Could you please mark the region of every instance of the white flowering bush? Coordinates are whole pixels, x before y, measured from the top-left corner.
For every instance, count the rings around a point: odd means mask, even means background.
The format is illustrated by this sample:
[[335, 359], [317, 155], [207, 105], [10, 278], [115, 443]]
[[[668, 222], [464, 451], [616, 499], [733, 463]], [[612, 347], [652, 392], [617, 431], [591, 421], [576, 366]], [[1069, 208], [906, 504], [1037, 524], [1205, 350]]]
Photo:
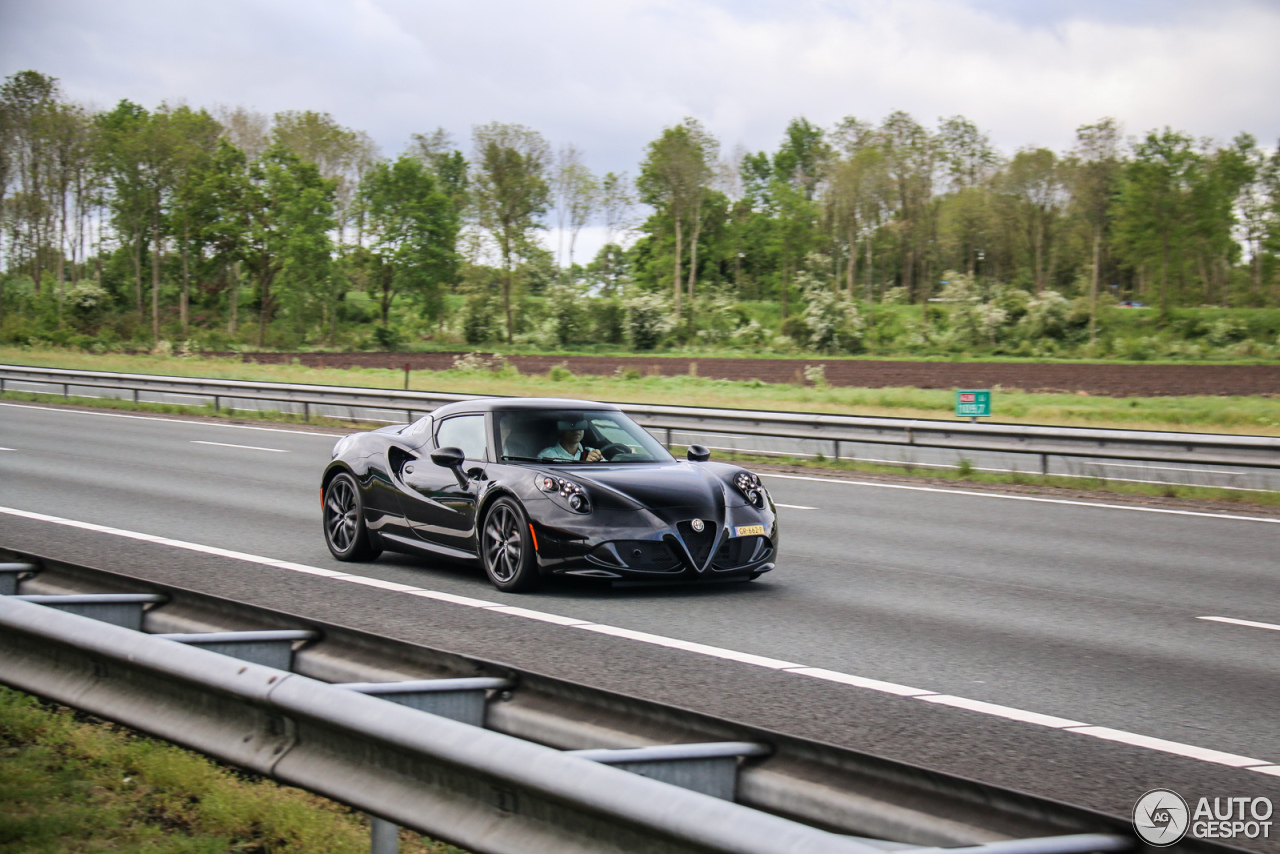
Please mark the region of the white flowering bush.
[[636, 350], [650, 350], [655, 348], [664, 336], [675, 327], [675, 319], [669, 305], [663, 297], [655, 293], [641, 293], [624, 300], [627, 336]]

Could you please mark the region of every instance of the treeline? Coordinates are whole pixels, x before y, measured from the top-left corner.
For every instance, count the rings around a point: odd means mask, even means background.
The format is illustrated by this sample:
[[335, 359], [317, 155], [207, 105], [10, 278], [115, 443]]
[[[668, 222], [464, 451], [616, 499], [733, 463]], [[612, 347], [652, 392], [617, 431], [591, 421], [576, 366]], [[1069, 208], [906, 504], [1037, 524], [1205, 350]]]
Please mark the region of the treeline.
[[[443, 131], [416, 135], [396, 159], [384, 158], [368, 136], [319, 113], [288, 111], [269, 117], [239, 107], [208, 110], [170, 104], [151, 109], [126, 101], [99, 113], [67, 100], [52, 77], [25, 70], [0, 85], [0, 340], [152, 347], [171, 341], [190, 347], [403, 346], [418, 341], [560, 345], [599, 343], [648, 349], [666, 342], [756, 349], [1014, 351], [1048, 339], [1104, 348], [1109, 307], [1125, 299], [1159, 307], [1158, 328], [1185, 306], [1260, 307], [1280, 305], [1280, 157], [1246, 134], [1219, 145], [1167, 129], [1128, 140], [1112, 118], [1081, 128], [1070, 151], [1026, 147], [1008, 158], [968, 119], [952, 116], [931, 129], [900, 111], [875, 124], [850, 117], [828, 129], [796, 118], [773, 151], [729, 153], [693, 118], [666, 129], [646, 147], [635, 174], [592, 174], [572, 144], [555, 149], [534, 129], [502, 122], [475, 127], [466, 153]], [[593, 259], [581, 259], [576, 247], [586, 228], [605, 241]], [[538, 232], [555, 226], [557, 245], [546, 250]]]

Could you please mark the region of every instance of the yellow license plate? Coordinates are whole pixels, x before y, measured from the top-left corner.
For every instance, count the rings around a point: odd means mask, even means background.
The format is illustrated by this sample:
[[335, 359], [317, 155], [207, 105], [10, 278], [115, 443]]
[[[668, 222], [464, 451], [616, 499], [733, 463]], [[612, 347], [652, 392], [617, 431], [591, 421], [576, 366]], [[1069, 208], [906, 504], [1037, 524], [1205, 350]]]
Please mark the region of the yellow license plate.
[[749, 526], [738, 526], [736, 529], [736, 535], [739, 537], [758, 535], [763, 536], [765, 532], [763, 525], [751, 525]]

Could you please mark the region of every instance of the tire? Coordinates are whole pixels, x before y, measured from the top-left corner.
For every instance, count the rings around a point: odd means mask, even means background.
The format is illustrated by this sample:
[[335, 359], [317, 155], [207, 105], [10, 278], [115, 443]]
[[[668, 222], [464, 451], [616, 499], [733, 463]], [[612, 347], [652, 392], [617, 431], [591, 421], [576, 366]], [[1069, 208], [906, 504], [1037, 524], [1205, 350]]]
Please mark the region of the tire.
[[364, 519], [363, 508], [359, 488], [355, 480], [350, 474], [344, 472], [335, 476], [325, 488], [323, 508], [323, 524], [326, 544], [334, 557], [341, 561], [369, 561], [378, 557], [382, 550], [374, 546]]
[[506, 592], [525, 592], [535, 588], [540, 580], [527, 517], [519, 503], [509, 497], [500, 497], [487, 509], [479, 534], [480, 555], [488, 579], [497, 589]]

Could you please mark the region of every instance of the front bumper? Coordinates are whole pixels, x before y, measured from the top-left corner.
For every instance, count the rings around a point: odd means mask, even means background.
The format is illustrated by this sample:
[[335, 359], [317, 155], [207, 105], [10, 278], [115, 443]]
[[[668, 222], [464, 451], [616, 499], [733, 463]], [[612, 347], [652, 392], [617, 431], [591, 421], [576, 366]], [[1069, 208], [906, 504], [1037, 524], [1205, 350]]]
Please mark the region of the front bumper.
[[[544, 575], [566, 575], [604, 579], [686, 583], [751, 577], [774, 569], [777, 560], [778, 536], [776, 517], [748, 508], [729, 508], [728, 518], [721, 523], [692, 514], [676, 514], [669, 520], [650, 518], [651, 525], [619, 524], [598, 524], [610, 520], [596, 519], [594, 525], [573, 526], [534, 524], [539, 568]], [[694, 519], [702, 520], [703, 531], [694, 530]]]

